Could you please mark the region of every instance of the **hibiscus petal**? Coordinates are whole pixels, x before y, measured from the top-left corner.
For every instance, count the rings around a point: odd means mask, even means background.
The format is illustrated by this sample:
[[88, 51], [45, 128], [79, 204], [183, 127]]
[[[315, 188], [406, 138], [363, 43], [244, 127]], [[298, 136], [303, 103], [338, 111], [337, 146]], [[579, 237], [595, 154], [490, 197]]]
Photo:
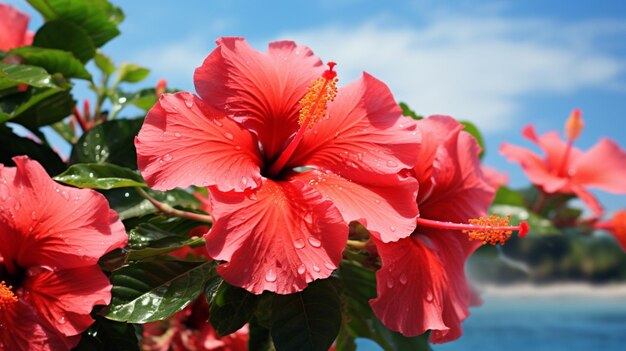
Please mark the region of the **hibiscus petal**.
[[594, 218], [598, 218], [602, 217], [604, 211], [603, 207], [595, 196], [590, 192], [581, 186], [577, 185], [572, 185], [570, 188], [575, 195], [584, 203], [585, 203], [594, 214]]
[[498, 151], [510, 161], [519, 163], [532, 183], [541, 186], [547, 192], [551, 193], [556, 192], [568, 185], [568, 180], [562, 177], [558, 177], [551, 173], [549, 168], [547, 168], [545, 161], [533, 152], [527, 149], [506, 143], [503, 143]]
[[[60, 335], [51, 327], [41, 323], [36, 311], [32, 306], [23, 300], [20, 300], [8, 309], [0, 309], [0, 349], [5, 350], [53, 351], [64, 351], [69, 350], [76, 346], [80, 340], [80, 336], [75, 336], [67, 337]], [[3, 325], [4, 321], [8, 321], [9, 326]]]
[[271, 42], [268, 53], [253, 50], [244, 38], [222, 38], [217, 41], [218, 46], [195, 71], [194, 78], [196, 90], [203, 100], [213, 107], [221, 111], [227, 111], [228, 115], [256, 133], [269, 160], [274, 160], [283, 148], [288, 140], [298, 129], [299, 100], [304, 96], [307, 88], [315, 78], [319, 77], [323, 71], [322, 63], [307, 47], [298, 45], [290, 41]]
[[26, 31], [29, 19], [29, 16], [17, 10], [12, 6], [0, 3], [0, 50], [7, 51], [24, 45], [28, 45], [33, 41], [27, 42]]
[[59, 185], [50, 178], [40, 164], [25, 157], [21, 156], [13, 158], [17, 168], [5, 167], [0, 169], [0, 198], [4, 199], [0, 212], [0, 227], [7, 237], [0, 249], [4, 258], [10, 257], [21, 267], [47, 266], [61, 268], [71, 268], [95, 264], [102, 255], [116, 248], [125, 246], [127, 238], [124, 228], [116, 213], [110, 209], [107, 201], [101, 194], [89, 189], [78, 189]]
[[203, 186], [214, 185], [223, 191], [235, 190], [240, 191], [258, 186], [261, 181], [260, 168], [261, 158], [255, 137], [237, 123], [211, 108], [191, 93], [183, 92], [174, 94], [164, 94], [149, 112], [135, 142], [137, 150], [139, 168], [147, 183], [153, 188], [159, 190], [167, 190], [177, 187], [185, 188], [191, 185]]
[[437, 152], [440, 147], [447, 139], [456, 138], [459, 132], [465, 127], [461, 124], [451, 117], [442, 115], [434, 115], [427, 118], [420, 120], [416, 123], [422, 139], [419, 147], [416, 152], [417, 161], [414, 168], [415, 174], [420, 184], [420, 196], [425, 196], [432, 182], [431, 178], [432, 176], [434, 162]]
[[599, 141], [596, 145], [573, 161], [571, 165], [572, 169], [575, 173], [571, 175], [573, 182], [586, 186], [594, 187], [602, 189], [606, 191], [617, 193], [626, 193], [626, 152], [622, 149], [614, 142], [605, 138]]
[[470, 253], [462, 242], [468, 238], [460, 233], [442, 231], [431, 235], [417, 234], [411, 237], [392, 243], [383, 243], [374, 239], [377, 249], [382, 261], [382, 266], [377, 272], [377, 298], [369, 300], [374, 312], [384, 325], [407, 336], [416, 336], [432, 329], [431, 342], [439, 343], [456, 339], [462, 334], [460, 323], [469, 315], [468, 306], [472, 295], [463, 273], [464, 261]]
[[[544, 152], [546, 156], [545, 162], [548, 169], [554, 173], [557, 173], [562, 166], [564, 156], [565, 156], [567, 145], [559, 136], [557, 132], [548, 132], [538, 137], [535, 130], [532, 125], [527, 125], [522, 132], [523, 136], [537, 144]], [[567, 161], [568, 163], [580, 157], [582, 153], [579, 149], [572, 147]]]
[[457, 134], [452, 134], [438, 149], [433, 163], [432, 184], [431, 190], [426, 197], [419, 196], [419, 206], [423, 217], [431, 219], [459, 222], [465, 222], [469, 219], [484, 215], [495, 195], [495, 189], [490, 185], [482, 174], [479, 157], [480, 148], [476, 140], [468, 133], [462, 131]]
[[417, 122], [418, 128], [423, 137], [422, 143], [418, 151], [418, 161], [414, 169], [415, 175], [420, 183], [420, 190], [418, 196], [418, 204], [421, 216], [426, 218], [444, 221], [465, 222], [470, 218], [474, 218], [484, 214], [485, 209], [489, 206], [495, 194], [495, 190], [488, 183], [481, 170], [479, 155], [481, 149], [474, 137], [462, 130], [464, 126], [449, 116], [432, 116]]
[[413, 232], [418, 212], [416, 200], [418, 185], [414, 178], [401, 178], [396, 175], [389, 176], [385, 183], [361, 184], [347, 180], [339, 176], [315, 171], [311, 171], [298, 174], [294, 178], [302, 181], [314, 188], [331, 201], [339, 210], [346, 222], [358, 221], [366, 227], [371, 233], [384, 242], [395, 241], [408, 236]]
[[339, 89], [336, 99], [328, 107], [328, 118], [320, 120], [307, 130], [302, 141], [289, 162], [288, 167], [313, 166], [330, 170], [350, 180], [370, 180], [378, 175], [397, 174], [401, 169], [414, 167], [415, 161], [415, 153], [420, 141], [420, 136], [416, 130], [415, 121], [402, 115], [401, 110], [385, 84], [365, 72], [360, 79]]
[[111, 294], [111, 283], [97, 265], [54, 271], [41, 269], [26, 278], [24, 282], [24, 288], [29, 294], [29, 302], [34, 306], [40, 316], [59, 333], [68, 336], [80, 334], [93, 323], [90, 313], [95, 305], [106, 305], [110, 302]]
[[255, 294], [259, 294], [266, 290], [282, 294], [287, 294], [301, 291], [313, 280], [326, 278], [338, 267], [347, 238], [348, 228], [339, 211], [333, 206], [332, 202], [324, 200], [320, 194], [300, 181], [275, 181], [264, 179], [263, 184], [257, 189], [243, 193], [230, 192], [224, 193], [212, 187], [209, 188], [213, 211], [214, 223], [212, 229], [205, 237], [209, 254], [213, 259], [228, 261], [218, 267], [218, 273], [228, 282], [236, 286], [242, 287]]

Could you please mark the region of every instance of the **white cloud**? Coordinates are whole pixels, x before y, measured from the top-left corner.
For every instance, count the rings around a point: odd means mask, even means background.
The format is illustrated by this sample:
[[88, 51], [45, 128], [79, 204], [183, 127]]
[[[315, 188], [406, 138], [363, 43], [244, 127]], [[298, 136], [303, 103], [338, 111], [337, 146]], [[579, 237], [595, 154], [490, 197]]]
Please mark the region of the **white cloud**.
[[[356, 27], [329, 26], [285, 33], [272, 39], [292, 39], [309, 46], [323, 59], [337, 61], [341, 81], [347, 82], [357, 78], [363, 69], [387, 83], [398, 100], [405, 101], [418, 112], [426, 115], [440, 113], [474, 121], [486, 132], [501, 131], [512, 125], [511, 121], [519, 116], [522, 99], [531, 94], [561, 94], [574, 92], [589, 88], [621, 88], [620, 76], [625, 72], [626, 66], [620, 59], [609, 54], [599, 44], [604, 37], [615, 38], [615, 33], [626, 33], [626, 25], [614, 22], [584, 22], [563, 24], [544, 20], [503, 18], [496, 15], [463, 17], [438, 15], [435, 19], [424, 25], [408, 27], [394, 27], [387, 21], [372, 21]], [[133, 59], [153, 68], [153, 77], [166, 77], [172, 86], [191, 90], [193, 71], [214, 47], [213, 42], [203, 37], [188, 37], [162, 47], [153, 47]], [[255, 47], [262, 50], [266, 47], [264, 43]], [[259, 43], [258, 38], [254, 38], [253, 44]]]
[[139, 52], [136, 56], [132, 58], [132, 62], [139, 62], [151, 69], [151, 78], [156, 79], [165, 78], [170, 86], [186, 90], [193, 89], [193, 74], [196, 67], [200, 66], [208, 54], [214, 48], [214, 42], [206, 39], [202, 39], [194, 36], [158, 47], [153, 46], [149, 49]]
[[517, 116], [522, 98], [528, 94], [567, 93], [586, 88], [617, 86], [619, 77], [626, 67], [620, 60], [598, 50], [594, 44], [599, 36], [625, 31], [622, 25], [591, 26], [589, 22], [564, 27], [545, 21], [455, 17], [440, 20], [419, 28], [392, 28], [373, 22], [354, 28], [329, 27], [282, 34], [280, 38], [292, 38], [309, 46], [324, 60], [333, 60], [339, 63], [338, 70], [344, 82], [357, 78], [363, 69], [376, 76], [388, 84], [398, 99], [406, 102], [419, 113], [428, 115], [438, 113], [474, 121], [486, 132], [505, 130]]

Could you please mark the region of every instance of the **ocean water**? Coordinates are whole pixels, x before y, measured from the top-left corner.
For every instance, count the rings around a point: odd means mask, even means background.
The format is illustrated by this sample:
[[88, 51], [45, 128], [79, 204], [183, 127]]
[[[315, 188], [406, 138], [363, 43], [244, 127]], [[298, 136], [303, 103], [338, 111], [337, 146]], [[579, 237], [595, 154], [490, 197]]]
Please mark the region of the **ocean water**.
[[[480, 307], [472, 309], [472, 314], [464, 323], [464, 335], [458, 340], [442, 345], [433, 345], [434, 351], [569, 351], [621, 351], [626, 350], [626, 298], [602, 297], [587, 298], [571, 297], [540, 297], [526, 298], [484, 297], [484, 304]], [[380, 350], [377, 345], [366, 340], [359, 340], [359, 350], [367, 351]]]

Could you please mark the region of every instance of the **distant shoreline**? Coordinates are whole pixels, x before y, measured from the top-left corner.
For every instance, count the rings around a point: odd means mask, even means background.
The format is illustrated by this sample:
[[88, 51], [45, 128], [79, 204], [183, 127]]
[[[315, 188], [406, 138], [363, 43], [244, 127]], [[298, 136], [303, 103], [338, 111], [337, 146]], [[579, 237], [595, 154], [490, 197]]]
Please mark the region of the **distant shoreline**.
[[522, 299], [543, 298], [622, 298], [626, 299], [626, 283], [596, 285], [585, 283], [556, 283], [552, 284], [541, 285], [529, 284], [497, 285], [492, 284], [480, 285], [476, 285], [477, 290], [483, 299], [487, 299], [491, 297], [495, 297], [518, 298]]

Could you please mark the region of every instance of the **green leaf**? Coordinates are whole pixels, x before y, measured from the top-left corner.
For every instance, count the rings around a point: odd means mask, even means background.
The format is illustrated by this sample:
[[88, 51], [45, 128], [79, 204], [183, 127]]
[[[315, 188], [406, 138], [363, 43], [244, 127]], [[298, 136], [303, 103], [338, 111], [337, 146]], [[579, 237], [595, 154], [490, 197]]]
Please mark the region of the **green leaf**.
[[129, 220], [125, 222], [126, 227], [130, 228], [128, 245], [133, 249], [137, 250], [145, 248], [159, 248], [168, 247], [174, 245], [179, 245], [189, 239], [189, 232], [196, 227], [207, 224], [177, 217], [172, 217], [154, 216], [147, 219], [146, 217], [137, 218], [133, 220]]
[[52, 129], [57, 133], [70, 144], [73, 144], [76, 137], [75, 135], [75, 131], [71, 124], [66, 120], [61, 120], [51, 125]]
[[105, 0], [27, 0], [31, 5], [40, 12], [47, 22], [60, 19], [70, 22], [81, 28], [89, 36], [95, 47], [100, 47], [120, 33], [116, 26], [123, 20], [123, 14], [121, 10]]
[[42, 88], [53, 88], [58, 87], [49, 73], [44, 68], [28, 65], [7, 65], [0, 63], [0, 90], [6, 89], [20, 85], [27, 85]]
[[137, 173], [129, 169], [112, 164], [104, 163], [82, 163], [72, 165], [64, 172], [53, 179], [79, 188], [104, 189], [106, 190], [114, 188], [135, 187], [147, 187], [141, 176]]
[[23, 93], [15, 94], [0, 98], [0, 122], [11, 119], [13, 122], [21, 124], [29, 129], [34, 130], [41, 126], [49, 125], [61, 120], [70, 114], [75, 104], [69, 91], [55, 88], [32, 88]]
[[505, 216], [510, 215], [510, 219], [511, 225], [517, 225], [522, 221], [527, 221], [531, 233], [540, 234], [558, 234], [560, 232], [552, 223], [549, 219], [544, 218], [537, 214], [532, 212], [524, 207], [508, 205], [494, 205], [490, 207], [490, 212], [491, 212], [500, 216]]
[[91, 80], [92, 77], [81, 62], [69, 52], [55, 49], [50, 49], [35, 47], [20, 47], [22, 48], [13, 49], [11, 53], [21, 56], [25, 61], [25, 63], [42, 67], [51, 73], [59, 73], [68, 78], [78, 78], [87, 80]]
[[36, 33], [33, 42], [33, 46], [52, 49], [57, 49], [70, 52], [79, 60], [84, 63], [90, 60], [95, 55], [95, 48], [93, 43], [88, 34], [80, 27], [70, 21], [64, 20], [56, 20], [44, 24]]
[[417, 115], [406, 103], [402, 102], [400, 102], [399, 105], [402, 110], [403, 115], [406, 116], [410, 117], [415, 120], [419, 120], [423, 119], [423, 116]]
[[133, 261], [144, 260], [144, 259], [162, 255], [188, 246], [194, 247], [203, 246], [205, 242], [203, 238], [199, 237], [190, 238], [180, 243], [168, 246], [155, 248], [151, 247], [142, 249], [134, 250], [132, 249], [128, 251], [127, 261]]
[[[147, 200], [142, 197], [134, 188], [118, 188], [120, 189], [103, 190], [102, 192], [107, 199], [112, 209], [114, 209], [122, 220], [154, 213], [157, 212], [156, 208]], [[171, 206], [180, 206], [188, 208], [197, 208], [200, 203], [192, 194], [180, 189], [175, 189], [165, 192], [161, 192], [148, 189], [147, 192], [154, 198], [159, 201], [167, 204]]]
[[3, 125], [0, 125], [0, 163], [10, 167], [15, 166], [12, 157], [20, 155], [25, 155], [39, 162], [51, 177], [63, 171], [66, 167], [64, 163], [56, 152], [55, 152], [48, 146], [40, 144], [27, 138], [16, 136], [11, 129]]
[[113, 286], [111, 304], [103, 315], [109, 319], [123, 322], [138, 323], [145, 323], [164, 319], [181, 310], [198, 297], [203, 291], [205, 283], [215, 277], [214, 262], [193, 262], [177, 260], [162, 260], [154, 260], [133, 262], [114, 271], [110, 278]]
[[375, 316], [369, 304], [369, 300], [376, 297], [376, 276], [374, 271], [363, 267], [355, 263], [347, 261], [342, 261], [339, 272], [344, 287], [343, 296], [348, 323], [345, 327], [345, 335], [340, 336], [343, 342], [349, 345], [350, 335], [355, 338], [360, 337], [373, 340], [386, 351], [402, 351], [406, 350], [431, 351], [428, 340], [428, 333], [415, 337], [406, 337], [385, 327]]
[[253, 316], [259, 297], [241, 288], [233, 286], [223, 281], [217, 290], [216, 294], [210, 302], [210, 323], [221, 336], [230, 334], [238, 330], [246, 324]]
[[481, 159], [484, 155], [486, 151], [486, 146], [483, 138], [482, 135], [477, 127], [472, 123], [468, 121], [459, 121], [460, 123], [464, 125], [464, 130], [473, 136], [477, 141], [482, 150], [481, 151], [479, 155]]
[[107, 319], [95, 314], [95, 322], [82, 334], [80, 342], [73, 350], [76, 351], [140, 351], [136, 328], [133, 324], [117, 322]]
[[138, 133], [143, 123], [143, 119], [118, 119], [120, 120], [107, 121], [89, 130], [87, 133], [83, 134], [72, 150], [70, 158], [70, 163], [112, 163], [121, 166], [137, 170], [136, 155], [134, 144], [134, 138]]
[[115, 70], [116, 69], [114, 64], [110, 58], [102, 53], [101, 51], [97, 50], [94, 57], [94, 61], [96, 65], [104, 74], [109, 75], [114, 74]]
[[126, 105], [131, 104], [144, 110], [147, 111], [153, 107], [157, 100], [156, 94], [154, 88], [148, 88], [140, 90], [134, 93], [126, 93], [121, 95], [118, 101], [120, 105]]
[[149, 75], [150, 71], [149, 69], [130, 63], [122, 63], [119, 68], [117, 82], [127, 82], [136, 83], [141, 81], [145, 79]]
[[341, 302], [336, 288], [329, 278], [325, 280], [318, 280], [310, 283], [306, 289], [300, 292], [287, 295], [274, 295], [271, 334], [275, 346], [278, 351], [287, 350], [316, 351], [327, 351], [337, 336], [341, 325]]
[[252, 318], [249, 324], [249, 333], [248, 348], [249, 350], [268, 351], [273, 350], [270, 335], [270, 330], [256, 322], [256, 318]]
[[521, 192], [517, 191], [505, 186], [500, 186], [498, 190], [494, 199], [493, 204], [501, 204], [519, 206], [524, 206], [524, 196]]

